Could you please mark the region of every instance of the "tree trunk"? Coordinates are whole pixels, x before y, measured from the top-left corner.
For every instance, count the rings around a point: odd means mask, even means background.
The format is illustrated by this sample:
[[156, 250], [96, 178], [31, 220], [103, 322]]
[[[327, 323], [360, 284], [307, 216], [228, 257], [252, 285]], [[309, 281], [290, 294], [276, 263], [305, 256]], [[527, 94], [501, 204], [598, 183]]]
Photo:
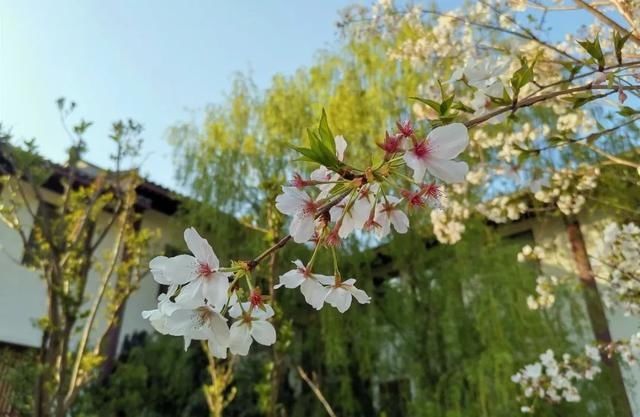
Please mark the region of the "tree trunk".
[[[583, 290], [583, 295], [589, 318], [596, 341], [602, 345], [609, 345], [612, 341], [604, 306], [600, 296], [591, 265], [588, 256], [584, 240], [579, 223], [575, 218], [565, 218], [565, 222], [569, 241], [579, 277]], [[603, 361], [606, 365], [611, 383], [611, 399], [617, 417], [633, 417], [621, 370], [618, 362], [615, 358], [611, 359], [603, 354]]]

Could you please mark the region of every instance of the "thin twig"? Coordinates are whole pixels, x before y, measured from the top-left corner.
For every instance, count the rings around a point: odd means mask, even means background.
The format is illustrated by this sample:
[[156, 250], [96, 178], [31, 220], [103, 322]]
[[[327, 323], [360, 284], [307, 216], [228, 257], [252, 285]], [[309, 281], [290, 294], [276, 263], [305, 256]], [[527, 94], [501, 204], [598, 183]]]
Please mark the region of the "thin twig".
[[299, 364], [296, 368], [301, 378], [305, 381], [321, 403], [324, 407], [327, 413], [331, 417], [337, 417], [331, 406], [326, 399], [319, 388], [308, 376]]

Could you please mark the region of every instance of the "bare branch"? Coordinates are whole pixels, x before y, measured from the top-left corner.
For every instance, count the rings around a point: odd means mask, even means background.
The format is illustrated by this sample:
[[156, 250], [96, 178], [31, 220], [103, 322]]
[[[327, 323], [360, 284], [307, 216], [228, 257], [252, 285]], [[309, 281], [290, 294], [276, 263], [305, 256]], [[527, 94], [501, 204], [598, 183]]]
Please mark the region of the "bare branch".
[[337, 417], [331, 406], [326, 399], [319, 388], [318, 385], [313, 382], [308, 376], [301, 366], [297, 365], [296, 368], [300, 376], [307, 384], [326, 410], [327, 414], [331, 417]]

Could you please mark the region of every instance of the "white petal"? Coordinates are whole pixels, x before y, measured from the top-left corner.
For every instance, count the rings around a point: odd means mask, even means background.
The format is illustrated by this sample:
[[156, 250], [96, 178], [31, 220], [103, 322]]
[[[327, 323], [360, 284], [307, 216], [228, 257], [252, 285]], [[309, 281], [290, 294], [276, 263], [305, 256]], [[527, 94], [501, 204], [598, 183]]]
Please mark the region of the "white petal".
[[432, 152], [431, 157], [439, 159], [452, 159], [456, 157], [468, 146], [469, 140], [468, 131], [464, 124], [460, 123], [454, 123], [444, 126], [438, 127], [431, 131], [428, 136]]
[[226, 351], [230, 341], [230, 331], [226, 324], [226, 320], [219, 313], [215, 313], [211, 318], [209, 324], [211, 331], [211, 336], [208, 340], [210, 349], [213, 355], [217, 357], [224, 358], [226, 357]]
[[299, 286], [304, 282], [305, 278], [302, 272], [297, 269], [293, 269], [295, 270], [291, 270], [280, 276], [279, 286], [284, 286], [287, 288], [295, 288]]
[[181, 309], [176, 311], [173, 315], [169, 316], [166, 321], [166, 326], [167, 334], [175, 336], [182, 336], [188, 333], [191, 333], [194, 329], [193, 321], [194, 311], [191, 309]]
[[150, 310], [142, 311], [142, 317], [149, 320], [152, 327], [157, 331], [162, 334], [169, 334], [169, 329], [167, 326], [167, 316], [163, 314], [157, 309], [154, 310]]
[[427, 162], [427, 168], [431, 174], [447, 183], [452, 183], [463, 182], [468, 172], [468, 167], [467, 162], [441, 159], [430, 158]]
[[334, 140], [336, 148], [336, 155], [339, 161], [343, 161], [344, 157], [344, 154], [347, 147], [347, 143], [343, 136], [339, 135], [334, 137]]
[[157, 256], [150, 261], [149, 264], [150, 271], [155, 281], [161, 284], [165, 285], [169, 285], [172, 283], [166, 275], [166, 264], [169, 258], [165, 256]]
[[260, 319], [261, 320], [265, 320], [274, 316], [274, 312], [273, 308], [269, 305], [267, 304], [263, 304], [264, 311], [262, 308], [256, 307], [252, 310], [252, 318]]
[[313, 279], [308, 278], [304, 281], [300, 287], [302, 293], [307, 303], [316, 309], [320, 309], [322, 306], [329, 290], [329, 288], [325, 287]]
[[345, 197], [343, 200], [331, 208], [329, 212], [330, 216], [330, 220], [333, 222], [337, 222], [342, 215], [343, 212], [345, 207], [348, 202], [348, 197]]
[[366, 304], [370, 303], [371, 299], [372, 298], [368, 296], [366, 292], [360, 289], [359, 289], [352, 285], [353, 286], [347, 286], [346, 288], [360, 304]]
[[245, 302], [241, 303], [236, 302], [232, 304], [232, 305], [229, 309], [229, 315], [233, 318], [237, 318], [241, 316], [243, 311], [248, 311], [250, 307], [250, 303], [249, 302]]
[[227, 351], [228, 347], [219, 345], [216, 341], [212, 339], [208, 339], [208, 344], [209, 350], [213, 356], [217, 358], [224, 359], [227, 357]]
[[332, 276], [327, 275], [317, 274], [313, 274], [312, 277], [319, 282], [324, 285], [333, 285], [335, 281], [335, 276], [331, 275]]
[[248, 354], [251, 345], [253, 340], [250, 334], [250, 331], [248, 327], [244, 322], [240, 321], [235, 321], [232, 325], [230, 329], [230, 333], [229, 348], [231, 353], [244, 356]]
[[333, 287], [329, 292], [326, 297], [325, 301], [334, 307], [337, 308], [340, 313], [343, 313], [350, 307], [352, 298], [351, 293], [340, 287]]
[[276, 196], [276, 208], [285, 215], [293, 215], [297, 212], [304, 206], [305, 202], [311, 200], [307, 193], [294, 187], [282, 187], [284, 193]]
[[194, 280], [198, 277], [196, 257], [188, 255], [179, 255], [174, 257], [168, 258], [164, 262], [164, 275], [171, 283], [180, 284], [184, 284]]
[[418, 158], [411, 149], [404, 153], [403, 158], [407, 166], [413, 170], [413, 178], [415, 182], [421, 183], [424, 177], [427, 168], [425, 159]]
[[315, 225], [313, 216], [309, 215], [305, 215], [300, 213], [296, 213], [293, 218], [291, 222], [289, 230], [290, 234], [293, 238], [296, 243], [303, 243], [308, 241], [313, 235], [315, 229]]
[[372, 208], [372, 201], [365, 197], [365, 198], [359, 197], [354, 203], [352, 211], [352, 216], [354, 223], [354, 229], [362, 229], [365, 223], [368, 219]]
[[390, 214], [390, 220], [394, 227], [397, 232], [402, 234], [407, 232], [409, 227], [409, 219], [405, 213], [399, 209], [393, 209]]
[[275, 329], [272, 324], [266, 321], [260, 320], [256, 320], [251, 322], [251, 336], [259, 343], [263, 345], [268, 346], [272, 345], [276, 340], [276, 333]]
[[310, 179], [314, 180], [315, 181], [328, 181], [331, 177], [333, 172], [324, 166], [321, 166], [310, 173]]
[[227, 300], [227, 296], [229, 285], [228, 274], [224, 273], [213, 273], [210, 277], [202, 278], [203, 282], [203, 293], [209, 304], [215, 307], [219, 310], [223, 307]]
[[203, 288], [202, 290], [203, 283], [202, 279], [198, 279], [191, 282], [185, 286], [181, 288], [180, 293], [175, 299], [175, 302], [185, 307], [195, 308], [204, 305], [204, 301]]
[[184, 239], [189, 249], [194, 255], [199, 262], [208, 264], [213, 269], [217, 269], [219, 266], [219, 261], [212, 248], [206, 239], [202, 238], [193, 227], [186, 229], [184, 233]]
[[186, 336], [184, 336], [184, 350], [187, 351], [192, 339], [190, 337]]

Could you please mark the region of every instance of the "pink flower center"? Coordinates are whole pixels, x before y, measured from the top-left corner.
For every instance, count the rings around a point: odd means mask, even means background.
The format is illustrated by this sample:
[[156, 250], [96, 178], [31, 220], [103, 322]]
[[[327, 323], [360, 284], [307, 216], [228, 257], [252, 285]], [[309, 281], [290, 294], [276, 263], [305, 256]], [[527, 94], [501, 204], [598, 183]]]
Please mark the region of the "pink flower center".
[[304, 215], [315, 215], [315, 214], [317, 210], [318, 206], [313, 200], [309, 200], [304, 203], [304, 205], [302, 209]]
[[430, 183], [428, 184], [424, 184], [421, 188], [421, 194], [422, 194], [428, 198], [435, 200], [439, 200], [442, 196], [442, 192], [441, 187], [434, 183]]
[[384, 204], [383, 202], [383, 207], [381, 211], [385, 213], [389, 216], [390, 216], [391, 212], [395, 210], [396, 210], [395, 204], [389, 202], [385, 202]]
[[301, 189], [307, 186], [308, 182], [304, 179], [303, 179], [299, 173], [295, 173], [293, 178], [291, 181], [291, 185], [299, 189]]
[[381, 228], [381, 225], [375, 221], [371, 216], [365, 223], [364, 226], [364, 230], [371, 231], [369, 230], [373, 230], [377, 228]]
[[254, 290], [251, 294], [249, 298], [250, 304], [254, 307], [258, 307], [263, 304], [263, 299], [259, 290]]
[[433, 151], [428, 140], [423, 140], [423, 141], [416, 143], [413, 148], [412, 151], [416, 156], [419, 160], [420, 159], [424, 160], [428, 158], [432, 152]]
[[425, 205], [424, 201], [420, 192], [411, 192], [407, 190], [402, 190], [401, 193], [403, 196], [408, 202], [411, 207], [421, 207]]
[[200, 276], [204, 277], [208, 277], [212, 275], [215, 271], [216, 270], [206, 263], [199, 263], [197, 271]]
[[404, 136], [398, 135], [394, 135], [392, 136], [387, 134], [383, 143], [379, 146], [388, 154], [392, 154], [398, 152], [400, 149], [401, 142]]

